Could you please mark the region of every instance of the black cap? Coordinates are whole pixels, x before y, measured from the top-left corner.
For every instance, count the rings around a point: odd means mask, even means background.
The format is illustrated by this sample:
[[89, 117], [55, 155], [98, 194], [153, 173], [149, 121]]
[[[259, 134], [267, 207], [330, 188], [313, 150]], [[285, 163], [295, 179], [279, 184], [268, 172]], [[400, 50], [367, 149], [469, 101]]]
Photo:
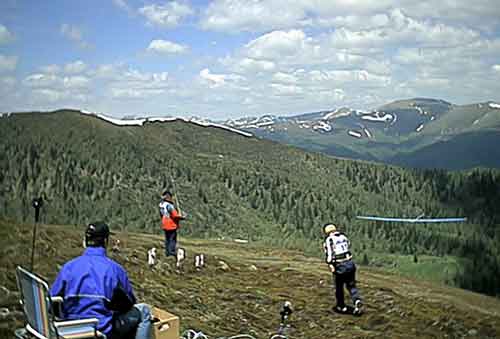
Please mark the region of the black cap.
[[108, 237], [110, 233], [112, 234], [109, 229], [108, 225], [101, 221], [96, 222], [90, 223], [87, 227], [85, 234], [88, 239], [103, 239]]

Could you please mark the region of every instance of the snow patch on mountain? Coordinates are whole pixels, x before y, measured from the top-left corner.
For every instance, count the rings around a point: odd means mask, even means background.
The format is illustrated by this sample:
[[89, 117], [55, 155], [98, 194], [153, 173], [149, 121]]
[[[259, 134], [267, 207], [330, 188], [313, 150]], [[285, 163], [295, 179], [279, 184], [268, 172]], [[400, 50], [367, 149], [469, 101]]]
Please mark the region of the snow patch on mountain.
[[495, 102], [491, 102], [489, 103], [489, 107], [490, 107], [494, 109], [500, 109], [500, 104], [494, 103]]
[[366, 136], [371, 139], [372, 137], [372, 135], [370, 131], [366, 128], [363, 129], [363, 130]]
[[87, 115], [92, 115], [118, 126], [143, 126], [147, 122], [170, 122], [178, 120], [199, 125], [205, 127], [213, 127], [220, 128], [249, 137], [253, 137], [253, 134], [246, 132], [224, 125], [211, 122], [201, 118], [193, 117], [187, 119], [179, 117], [153, 117], [133, 119], [122, 119], [114, 118], [107, 116], [103, 114], [91, 112], [86, 110], [81, 110], [80, 113]]
[[382, 122], [386, 123], [390, 122], [394, 120], [394, 116], [391, 114], [383, 112], [379, 112], [377, 111], [375, 112], [361, 115], [361, 119], [371, 121], [378, 122]]
[[264, 116], [258, 117], [241, 118], [237, 120], [230, 119], [222, 123], [223, 125], [232, 127], [243, 128], [251, 128], [258, 129], [264, 127], [268, 127], [275, 124], [276, 120], [275, 116]]
[[360, 137], [361, 139], [362, 135], [360, 132], [352, 130], [350, 130], [349, 129], [348, 134], [351, 136], [359, 139]]
[[324, 121], [320, 121], [319, 123], [313, 126], [313, 130], [322, 130], [326, 132], [330, 132], [332, 129], [331, 125]]
[[322, 120], [328, 120], [343, 117], [348, 116], [353, 112], [351, 109], [339, 108], [333, 111], [326, 114], [322, 117]]

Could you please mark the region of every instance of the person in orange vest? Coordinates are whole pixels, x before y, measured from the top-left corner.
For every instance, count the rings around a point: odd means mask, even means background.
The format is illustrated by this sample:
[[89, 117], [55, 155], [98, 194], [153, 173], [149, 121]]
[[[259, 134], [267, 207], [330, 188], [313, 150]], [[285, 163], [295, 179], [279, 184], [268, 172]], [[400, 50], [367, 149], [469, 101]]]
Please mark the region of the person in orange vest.
[[177, 230], [179, 227], [180, 220], [185, 219], [177, 210], [174, 204], [173, 199], [173, 194], [168, 190], [163, 192], [162, 196], [162, 200], [159, 205], [160, 215], [161, 216], [162, 228], [165, 234], [165, 253], [167, 257], [172, 256], [176, 257]]

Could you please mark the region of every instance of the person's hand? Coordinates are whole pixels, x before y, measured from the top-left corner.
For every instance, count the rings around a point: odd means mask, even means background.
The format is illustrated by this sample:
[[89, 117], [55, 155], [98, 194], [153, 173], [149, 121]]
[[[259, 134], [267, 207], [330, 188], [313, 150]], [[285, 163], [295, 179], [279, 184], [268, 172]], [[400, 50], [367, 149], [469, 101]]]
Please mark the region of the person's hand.
[[335, 273], [335, 266], [330, 264], [329, 267], [332, 273]]

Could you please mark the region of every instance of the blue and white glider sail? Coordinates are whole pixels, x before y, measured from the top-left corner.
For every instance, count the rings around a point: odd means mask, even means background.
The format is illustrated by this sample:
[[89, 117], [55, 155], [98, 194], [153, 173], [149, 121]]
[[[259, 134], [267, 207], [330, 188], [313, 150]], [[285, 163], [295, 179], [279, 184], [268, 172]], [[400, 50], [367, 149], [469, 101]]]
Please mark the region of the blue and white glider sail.
[[358, 219], [377, 221], [392, 222], [415, 223], [453, 223], [464, 222], [468, 219], [464, 217], [462, 218], [429, 218], [425, 219], [418, 217], [413, 219], [409, 218], [392, 218], [372, 216], [357, 216]]

